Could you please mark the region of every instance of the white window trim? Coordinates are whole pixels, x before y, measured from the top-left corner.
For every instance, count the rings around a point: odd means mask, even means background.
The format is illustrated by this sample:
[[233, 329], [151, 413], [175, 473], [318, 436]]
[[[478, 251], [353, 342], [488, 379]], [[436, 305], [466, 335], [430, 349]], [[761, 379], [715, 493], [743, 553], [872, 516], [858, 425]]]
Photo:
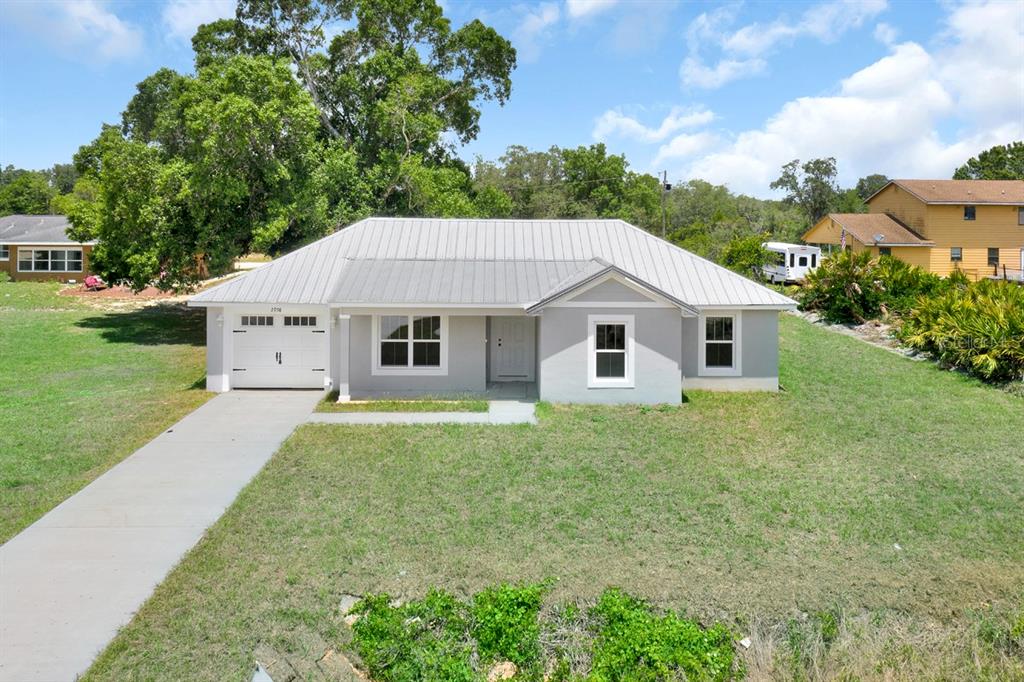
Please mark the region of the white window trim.
[[[371, 376], [448, 376], [448, 315], [427, 314], [415, 312], [395, 311], [387, 316], [405, 316], [409, 318], [409, 333], [412, 334], [412, 317], [438, 316], [441, 318], [440, 367], [415, 367], [411, 365], [403, 367], [380, 366], [380, 321], [381, 315], [377, 314], [372, 315], [372, 353]], [[412, 348], [409, 348], [409, 362], [412, 362]], [[414, 340], [409, 339], [410, 346]]]
[[[18, 248], [17, 272], [43, 272], [66, 273], [80, 273], [84, 271], [85, 254], [83, 249], [78, 248], [51, 249], [30, 247], [25, 249]], [[77, 251], [81, 254], [81, 258], [77, 259], [83, 265], [77, 269], [71, 269], [55, 270], [51, 269], [45, 270], [37, 270], [34, 268], [36, 251], [46, 251], [48, 265], [50, 261], [49, 251], [65, 251], [65, 256], [64, 260], [65, 264], [70, 260], [67, 256], [68, 251]], [[33, 267], [26, 269], [22, 268], [22, 252], [28, 252], [32, 254], [31, 262]]]
[[[588, 388], [635, 388], [635, 315], [601, 315], [588, 315]], [[618, 378], [596, 377], [596, 328], [597, 324], [625, 324], [626, 338], [625, 378]]]
[[[10, 244], [0, 244], [0, 261], [10, 261]], [[5, 257], [3, 254], [3, 248], [7, 249]]]
[[[702, 310], [698, 319], [699, 328], [698, 361], [698, 376], [726, 376], [731, 377], [742, 376], [742, 311], [731, 309]], [[708, 317], [731, 317], [733, 321], [733, 367], [706, 367], [706, 321]]]

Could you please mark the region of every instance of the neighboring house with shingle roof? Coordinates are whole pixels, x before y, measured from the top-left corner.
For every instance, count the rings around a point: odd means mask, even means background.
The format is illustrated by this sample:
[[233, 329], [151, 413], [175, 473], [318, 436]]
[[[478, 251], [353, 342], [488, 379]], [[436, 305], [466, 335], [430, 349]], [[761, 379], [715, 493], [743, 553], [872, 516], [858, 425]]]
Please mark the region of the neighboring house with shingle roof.
[[65, 282], [81, 282], [90, 272], [89, 261], [94, 242], [78, 242], [67, 236], [67, 229], [71, 227], [66, 217], [59, 215], [11, 215], [0, 218], [0, 272], [5, 272], [14, 280], [34, 281], [53, 280]]
[[870, 250], [873, 254], [886, 253], [941, 275], [960, 269], [975, 279], [1001, 273], [1004, 268], [1016, 272], [1024, 270], [1024, 181], [946, 180], [893, 180], [867, 199], [868, 214], [828, 214], [803, 236], [804, 241], [827, 248], [845, 242], [847, 247], [855, 251]]
[[793, 300], [619, 220], [493, 220], [368, 218], [237, 278], [192, 297], [188, 305], [207, 307], [207, 387], [214, 391], [260, 387], [333, 388], [343, 397], [389, 394], [482, 393], [491, 383], [514, 382], [532, 386], [541, 399], [564, 402], [679, 403], [682, 388], [777, 390], [778, 386], [778, 313], [794, 307]]

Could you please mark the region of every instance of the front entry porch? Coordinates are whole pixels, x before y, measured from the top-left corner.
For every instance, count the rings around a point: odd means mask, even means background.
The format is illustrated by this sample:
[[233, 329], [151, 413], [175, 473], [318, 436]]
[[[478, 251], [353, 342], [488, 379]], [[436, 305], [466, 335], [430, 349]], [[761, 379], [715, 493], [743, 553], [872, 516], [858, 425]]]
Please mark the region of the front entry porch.
[[354, 390], [350, 396], [351, 400], [414, 399], [429, 397], [455, 400], [460, 399], [481, 399], [491, 401], [511, 401], [534, 402], [538, 400], [537, 382], [499, 381], [501, 382], [488, 382], [485, 391], [460, 391], [456, 392], [413, 390]]

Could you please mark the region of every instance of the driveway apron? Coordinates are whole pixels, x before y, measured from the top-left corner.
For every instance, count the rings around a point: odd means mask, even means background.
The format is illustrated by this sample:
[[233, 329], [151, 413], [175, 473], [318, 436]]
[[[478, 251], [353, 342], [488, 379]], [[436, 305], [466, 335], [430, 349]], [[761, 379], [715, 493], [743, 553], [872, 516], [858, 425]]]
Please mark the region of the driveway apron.
[[189, 549], [193, 547], [296, 427], [306, 421], [322, 392], [318, 391], [232, 391], [215, 397], [58, 506], [0, 548], [0, 682], [70, 682], [90, 664]]

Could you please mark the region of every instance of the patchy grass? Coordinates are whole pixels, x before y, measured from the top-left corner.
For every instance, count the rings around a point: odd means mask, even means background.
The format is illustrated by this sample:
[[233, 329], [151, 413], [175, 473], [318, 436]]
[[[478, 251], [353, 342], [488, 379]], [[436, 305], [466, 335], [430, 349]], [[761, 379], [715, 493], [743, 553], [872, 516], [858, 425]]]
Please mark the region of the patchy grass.
[[337, 402], [338, 392], [330, 393], [316, 405], [316, 412], [487, 412], [490, 406], [486, 400], [470, 399], [449, 399], [425, 397], [414, 399], [397, 400], [389, 399]]
[[534, 582], [553, 577], [551, 600], [593, 599], [610, 584], [706, 622], [721, 620], [756, 638], [745, 663], [755, 678], [1024, 678], [1017, 639], [984, 635], [985, 630], [1010, 632], [1024, 596], [1024, 452], [1024, 402], [1016, 396], [784, 316], [781, 323], [782, 392], [775, 394], [691, 393], [683, 406], [662, 409], [541, 405], [539, 426], [302, 426], [98, 659], [87, 679], [240, 679], [251, 664], [253, 650], [261, 642], [298, 659], [314, 660], [346, 636], [336, 607], [341, 593], [387, 592], [397, 596], [422, 596], [433, 584], [466, 595], [499, 581]]
[[90, 307], [72, 297], [59, 296], [57, 283], [0, 283], [0, 443], [0, 543], [8, 539], [207, 399], [208, 395], [203, 389], [203, 315], [176, 305], [106, 311]]

